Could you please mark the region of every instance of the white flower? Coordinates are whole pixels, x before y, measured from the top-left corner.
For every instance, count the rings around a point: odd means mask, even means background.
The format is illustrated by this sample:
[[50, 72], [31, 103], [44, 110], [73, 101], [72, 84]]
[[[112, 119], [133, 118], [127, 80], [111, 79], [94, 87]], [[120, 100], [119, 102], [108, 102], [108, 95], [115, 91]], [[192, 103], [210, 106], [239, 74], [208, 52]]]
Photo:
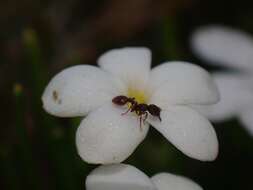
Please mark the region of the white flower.
[[[216, 158], [218, 150], [218, 144], [216, 134], [210, 122], [187, 105], [200, 104], [211, 104], [218, 101], [219, 95], [216, 87], [206, 71], [199, 67], [188, 63], [180, 62], [167, 62], [155, 68], [150, 71], [151, 59], [151, 52], [146, 48], [123, 48], [110, 51], [101, 56], [98, 61], [100, 68], [93, 66], [85, 65], [75, 66], [64, 70], [54, 77], [47, 86], [42, 97], [44, 109], [53, 115], [63, 117], [86, 116], [81, 123], [76, 134], [76, 143], [79, 155], [87, 162], [105, 164], [122, 162], [130, 155], [146, 136], [149, 128], [149, 122], [153, 126], [166, 138], [180, 150], [190, 157], [205, 161], [209, 161]], [[161, 121], [156, 117], [149, 117], [140, 130], [139, 116], [134, 113], [122, 114], [128, 108], [123, 106], [118, 106], [112, 103], [112, 99], [120, 95], [124, 95], [129, 97], [133, 97], [140, 103], [155, 104], [161, 108]]]
[[104, 165], [99, 167], [94, 170], [87, 176], [86, 183], [86, 189], [89, 190], [203, 190], [200, 186], [191, 180], [187, 178], [168, 173], [161, 173], [157, 174], [151, 178], [150, 178], [145, 174], [141, 171], [134, 167], [130, 165], [122, 164], [116, 164], [112, 165]]
[[237, 116], [245, 126], [248, 131], [253, 135], [253, 82], [253, 39], [250, 35], [238, 30], [229, 28], [222, 26], [208, 26], [200, 28], [193, 33], [191, 40], [191, 44], [194, 52], [201, 58], [213, 64], [225, 66], [231, 69], [237, 69], [237, 72], [222, 72], [214, 73], [213, 76], [221, 94], [221, 101], [216, 105], [208, 106], [208, 108], [202, 106], [200, 109], [208, 118], [214, 121], [222, 121]]

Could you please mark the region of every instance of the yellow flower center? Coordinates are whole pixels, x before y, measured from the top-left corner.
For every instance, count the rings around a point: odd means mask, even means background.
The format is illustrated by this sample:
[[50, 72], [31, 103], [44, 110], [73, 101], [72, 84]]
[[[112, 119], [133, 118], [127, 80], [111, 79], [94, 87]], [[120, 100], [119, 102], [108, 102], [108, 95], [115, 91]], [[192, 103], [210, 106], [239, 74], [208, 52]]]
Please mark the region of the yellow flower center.
[[135, 98], [135, 102], [136, 100], [139, 104], [142, 103], [146, 103], [148, 99], [147, 91], [146, 93], [145, 90], [139, 90], [135, 88], [131, 87], [128, 88], [127, 96], [129, 97], [133, 97]]

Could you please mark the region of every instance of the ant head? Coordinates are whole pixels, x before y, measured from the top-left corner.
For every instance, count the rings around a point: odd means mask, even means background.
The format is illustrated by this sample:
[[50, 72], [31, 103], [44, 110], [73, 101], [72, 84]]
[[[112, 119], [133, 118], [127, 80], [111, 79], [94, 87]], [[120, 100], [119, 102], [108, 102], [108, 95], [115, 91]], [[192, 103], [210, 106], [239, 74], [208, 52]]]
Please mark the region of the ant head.
[[112, 102], [117, 105], [121, 105], [119, 106], [124, 105], [128, 102], [129, 102], [129, 98], [125, 96], [121, 95], [119, 96], [117, 96], [112, 99]]
[[160, 111], [161, 113], [161, 108], [153, 104], [151, 104], [148, 106], [148, 110], [151, 115], [158, 117], [161, 122]]

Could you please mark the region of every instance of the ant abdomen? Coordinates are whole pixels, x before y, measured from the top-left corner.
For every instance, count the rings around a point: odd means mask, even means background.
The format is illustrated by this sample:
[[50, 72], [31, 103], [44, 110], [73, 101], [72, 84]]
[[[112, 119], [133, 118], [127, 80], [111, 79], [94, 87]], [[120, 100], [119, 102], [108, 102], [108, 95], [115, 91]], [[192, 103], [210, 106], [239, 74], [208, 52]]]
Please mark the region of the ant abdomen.
[[158, 117], [161, 122], [160, 111], [161, 113], [161, 108], [160, 108], [157, 106], [153, 104], [150, 104], [148, 107], [148, 112], [152, 115]]

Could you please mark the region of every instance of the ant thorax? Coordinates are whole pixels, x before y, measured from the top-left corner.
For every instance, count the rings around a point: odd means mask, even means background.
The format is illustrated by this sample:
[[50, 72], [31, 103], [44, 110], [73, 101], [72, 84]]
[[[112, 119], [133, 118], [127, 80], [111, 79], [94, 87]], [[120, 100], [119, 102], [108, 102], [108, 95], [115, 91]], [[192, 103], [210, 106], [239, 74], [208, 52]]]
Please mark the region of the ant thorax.
[[160, 111], [161, 113], [161, 108], [153, 104], [147, 105], [149, 104], [142, 103], [138, 103], [135, 99], [134, 97], [129, 97], [122, 95], [121, 95], [114, 97], [112, 100], [113, 103], [119, 106], [122, 106], [127, 105], [128, 107], [127, 111], [121, 114], [122, 115], [124, 115], [128, 113], [129, 112], [134, 112], [140, 119], [140, 128], [143, 121], [144, 122], [145, 122], [148, 116], [148, 114], [150, 114], [155, 117], [157, 117], [161, 122]]

